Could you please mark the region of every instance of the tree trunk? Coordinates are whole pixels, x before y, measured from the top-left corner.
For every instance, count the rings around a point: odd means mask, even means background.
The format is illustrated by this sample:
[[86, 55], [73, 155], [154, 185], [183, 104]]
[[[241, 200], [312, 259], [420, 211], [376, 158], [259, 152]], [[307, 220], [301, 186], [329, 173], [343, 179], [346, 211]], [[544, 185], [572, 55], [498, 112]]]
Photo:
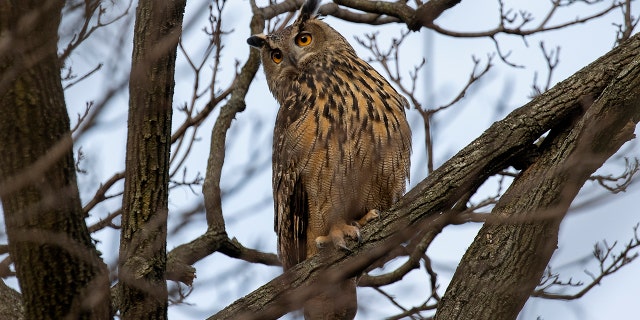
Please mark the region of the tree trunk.
[[177, 45], [181, 32], [185, 1], [167, 1], [141, 0], [138, 4], [134, 34], [134, 43], [130, 84], [130, 98], [126, 160], [125, 187], [123, 199], [122, 225], [119, 270], [120, 287], [118, 304], [123, 319], [166, 319], [168, 302], [165, 276], [166, 264], [166, 228], [168, 208], [169, 159], [171, 142], [171, 125], [175, 64]]
[[[517, 178], [505, 193], [465, 254], [438, 308], [436, 319], [515, 319], [537, 285], [557, 245], [559, 226], [575, 196], [591, 174], [596, 170], [627, 141], [633, 138], [634, 128], [640, 116], [640, 59], [636, 58], [628, 67], [623, 69], [594, 101], [583, 99], [582, 104], [586, 111], [575, 124], [568, 120], [552, 131], [540, 148], [542, 153], [537, 160]], [[585, 73], [586, 80], [591, 76]]]
[[4, 211], [10, 254], [14, 262], [21, 289], [26, 319], [106, 319], [110, 317], [109, 284], [107, 269], [94, 247], [85, 223], [77, 186], [69, 119], [66, 111], [57, 52], [58, 29], [63, 1], [0, 1], [0, 43], [4, 43], [0, 57], [0, 155], [0, 195]]

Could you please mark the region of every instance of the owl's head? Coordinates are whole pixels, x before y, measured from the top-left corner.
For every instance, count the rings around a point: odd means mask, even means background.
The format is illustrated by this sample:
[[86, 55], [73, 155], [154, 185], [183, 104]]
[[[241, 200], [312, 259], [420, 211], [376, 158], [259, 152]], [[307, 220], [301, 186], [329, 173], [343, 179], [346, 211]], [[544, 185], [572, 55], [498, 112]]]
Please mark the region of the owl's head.
[[284, 85], [288, 83], [294, 83], [298, 76], [302, 74], [309, 74], [313, 68], [323, 68], [326, 73], [332, 71], [326, 70], [339, 55], [345, 51], [353, 52], [353, 49], [343, 36], [324, 22], [319, 19], [316, 13], [320, 4], [320, 0], [307, 0], [300, 9], [300, 13], [292, 25], [267, 35], [261, 34], [253, 35], [247, 39], [247, 43], [261, 51], [261, 58], [269, 87], [278, 100], [284, 99]]

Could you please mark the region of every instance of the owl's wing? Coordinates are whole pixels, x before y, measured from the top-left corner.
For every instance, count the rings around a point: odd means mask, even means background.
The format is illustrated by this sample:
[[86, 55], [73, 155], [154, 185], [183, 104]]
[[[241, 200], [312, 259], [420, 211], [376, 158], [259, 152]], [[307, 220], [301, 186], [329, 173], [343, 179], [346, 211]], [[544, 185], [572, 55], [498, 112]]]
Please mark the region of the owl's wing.
[[302, 158], [307, 155], [309, 150], [302, 150], [308, 147], [296, 142], [299, 133], [292, 125], [299, 110], [304, 107], [295, 105], [301, 103], [297, 99], [286, 99], [280, 108], [276, 121], [273, 140], [273, 184], [275, 217], [274, 226], [278, 239], [278, 250], [281, 261], [285, 270], [289, 269], [306, 258], [306, 236], [309, 212], [308, 203], [308, 196], [301, 181], [300, 173], [305, 163]]

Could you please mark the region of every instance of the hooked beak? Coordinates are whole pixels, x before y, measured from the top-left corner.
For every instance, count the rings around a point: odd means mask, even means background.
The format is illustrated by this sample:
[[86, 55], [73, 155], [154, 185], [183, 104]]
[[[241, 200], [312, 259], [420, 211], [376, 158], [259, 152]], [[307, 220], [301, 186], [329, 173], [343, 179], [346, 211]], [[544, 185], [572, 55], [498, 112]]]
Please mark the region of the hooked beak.
[[297, 56], [291, 53], [289, 53], [288, 56], [290, 62], [296, 67], [298, 67], [298, 61]]

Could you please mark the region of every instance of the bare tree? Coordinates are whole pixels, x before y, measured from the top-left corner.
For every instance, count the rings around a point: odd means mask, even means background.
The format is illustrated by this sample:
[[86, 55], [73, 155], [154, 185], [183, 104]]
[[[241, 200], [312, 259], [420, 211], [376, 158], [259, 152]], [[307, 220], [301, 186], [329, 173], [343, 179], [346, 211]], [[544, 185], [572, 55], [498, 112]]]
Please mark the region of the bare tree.
[[[248, 2], [252, 15], [247, 34], [225, 28], [227, 1], [207, 1], [193, 6], [206, 17], [199, 47], [185, 43], [186, 36], [204, 24], [199, 19], [183, 20], [186, 1], [144, 1], [120, 3], [51, 0], [43, 4], [30, 1], [0, 3], [0, 191], [8, 244], [0, 246], [0, 276], [18, 278], [20, 293], [0, 283], [0, 318], [109, 318], [118, 313], [123, 318], [167, 318], [167, 305], [186, 303], [196, 275], [195, 263], [217, 252], [252, 265], [280, 266], [276, 255], [242, 243], [228, 233], [234, 217], [223, 210], [222, 202], [238, 194], [270, 167], [268, 139], [252, 141], [248, 163], [229, 161], [238, 145], [238, 127], [244, 126], [264, 137], [269, 130], [263, 119], [240, 118], [251, 96], [250, 86], [260, 84], [258, 51], [251, 51], [247, 59], [225, 49], [229, 41], [243, 41], [251, 34], [271, 31], [289, 24], [303, 0]], [[604, 242], [595, 246], [593, 261], [601, 267], [588, 284], [562, 279], [548, 264], [558, 245], [559, 225], [576, 204], [578, 193], [589, 180], [603, 187], [595, 201], [605, 201], [602, 194], [626, 191], [640, 166], [632, 151], [620, 148], [631, 139], [640, 116], [640, 37], [633, 34], [639, 19], [633, 16], [632, 1], [551, 1], [541, 17], [536, 17], [525, 8], [510, 9], [508, 3], [497, 1], [495, 27], [479, 31], [458, 31], [438, 20], [444, 12], [454, 16], [461, 0], [393, 1], [337, 0], [323, 4], [318, 13], [351, 23], [376, 26], [376, 31], [399, 25], [405, 29], [388, 43], [376, 32], [358, 37], [356, 42], [377, 68], [411, 101], [415, 129], [425, 130], [416, 159], [426, 176], [379, 219], [364, 226], [362, 243], [348, 243], [353, 252], [327, 251], [300, 264], [214, 314], [211, 319], [277, 318], [299, 308], [310, 298], [343, 279], [358, 276], [358, 286], [371, 288], [399, 309], [392, 319], [470, 318], [515, 319], [531, 296], [550, 299], [577, 299], [638, 256], [638, 230], [622, 247]], [[617, 14], [614, 49], [555, 86], [553, 76], [559, 63], [560, 50], [538, 42], [546, 67], [535, 72], [531, 101], [512, 111], [441, 165], [436, 161], [438, 116], [474, 98], [495, 65], [518, 70], [525, 66], [509, 52], [503, 38], [531, 39]], [[401, 63], [412, 33], [428, 31], [458, 39], [483, 39], [494, 46], [488, 58], [473, 58], [473, 69], [458, 91], [440, 106], [425, 101], [419, 73], [432, 62], [420, 58], [410, 70]], [[85, 175], [83, 152], [78, 151], [74, 162], [72, 147], [98, 130], [116, 98], [129, 92], [126, 167], [87, 187], [85, 204], [81, 205], [76, 172]], [[446, 226], [478, 222], [484, 224], [462, 258], [446, 291], [426, 251]], [[71, 128], [63, 91], [108, 70], [127, 75], [113, 80], [96, 101], [90, 101]], [[132, 53], [113, 49], [114, 54], [133, 57], [128, 72], [121, 61], [95, 62], [77, 75], [73, 57], [91, 51], [90, 41], [100, 42], [101, 32], [120, 44], [133, 41]], [[425, 272], [424, 302], [410, 307], [386, 291], [388, 284], [401, 283], [406, 275], [422, 267]], [[176, 58], [182, 58], [192, 76], [190, 95], [185, 102], [173, 98], [179, 84]], [[98, 244], [102, 258], [90, 236], [111, 229], [120, 235], [120, 252], [105, 252], [105, 244]], [[201, 130], [211, 130], [206, 169], [192, 167]], [[625, 172], [619, 175], [596, 175], [596, 171], [617, 152], [625, 155]], [[167, 248], [167, 240], [197, 223], [208, 226], [200, 235], [173, 248]], [[173, 190], [193, 190], [201, 199], [177, 209], [169, 205]], [[477, 201], [480, 187], [496, 176], [501, 186], [497, 194]], [[242, 279], [241, 269], [225, 275], [219, 265], [206, 267], [221, 278]], [[559, 13], [582, 4], [586, 15], [567, 19]], [[269, 199], [255, 199], [248, 212], [269, 206]], [[234, 56], [235, 64], [225, 62], [225, 54]], [[574, 295], [557, 289], [579, 288]], [[86, 225], [85, 215], [97, 223]], [[217, 282], [207, 290], [219, 290]], [[223, 174], [232, 167], [233, 176]], [[193, 171], [205, 170], [204, 177]]]

